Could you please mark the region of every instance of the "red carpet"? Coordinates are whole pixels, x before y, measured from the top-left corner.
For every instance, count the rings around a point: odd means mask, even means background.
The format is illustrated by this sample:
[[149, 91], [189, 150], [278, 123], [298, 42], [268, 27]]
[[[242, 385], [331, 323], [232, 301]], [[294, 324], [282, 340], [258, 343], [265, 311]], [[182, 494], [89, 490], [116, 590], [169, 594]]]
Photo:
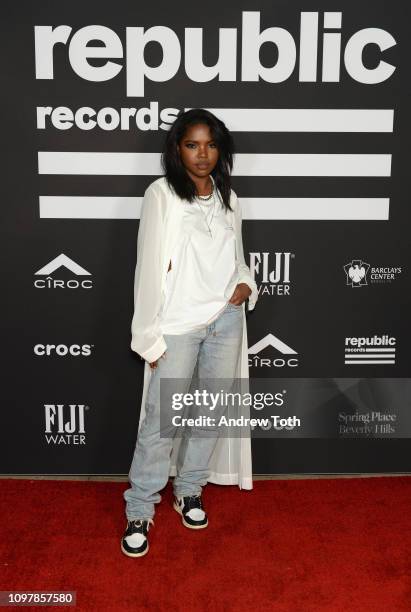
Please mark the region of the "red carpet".
[[236, 487], [208, 484], [204, 491], [204, 501], [209, 514], [210, 526], [205, 530], [190, 531], [181, 524], [179, 516], [172, 508], [170, 482], [157, 509], [150, 535], [150, 552], [141, 559], [126, 558], [120, 551], [120, 539], [125, 528], [123, 493], [128, 483], [19, 480], [0, 480], [0, 525], [1, 577], [0, 590], [77, 590], [77, 610], [115, 611], [138, 610], [163, 611], [167, 609], [190, 612], [267, 610], [301, 612], [324, 610], [335, 612], [394, 612], [411, 609], [411, 477], [392, 477], [306, 480], [256, 481], [254, 491], [241, 491]]

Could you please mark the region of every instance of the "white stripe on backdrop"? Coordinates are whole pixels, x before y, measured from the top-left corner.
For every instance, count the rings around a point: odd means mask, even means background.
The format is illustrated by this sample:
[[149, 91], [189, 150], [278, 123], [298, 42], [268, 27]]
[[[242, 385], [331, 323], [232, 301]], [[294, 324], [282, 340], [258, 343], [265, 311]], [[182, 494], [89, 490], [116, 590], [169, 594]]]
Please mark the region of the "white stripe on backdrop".
[[[208, 109], [224, 121], [232, 132], [367, 132], [380, 133], [393, 131], [394, 110], [389, 109]], [[232, 176], [354, 177], [391, 177], [391, 154], [304, 154], [236, 153]], [[244, 220], [389, 220], [389, 198], [369, 197], [254, 197], [244, 198], [238, 194], [241, 199]], [[114, 152], [74, 152], [40, 151], [38, 155], [38, 173], [44, 175], [113, 175], [161, 176], [160, 153]], [[39, 218], [62, 218], [139, 219], [142, 197], [76, 196], [39, 196]]]

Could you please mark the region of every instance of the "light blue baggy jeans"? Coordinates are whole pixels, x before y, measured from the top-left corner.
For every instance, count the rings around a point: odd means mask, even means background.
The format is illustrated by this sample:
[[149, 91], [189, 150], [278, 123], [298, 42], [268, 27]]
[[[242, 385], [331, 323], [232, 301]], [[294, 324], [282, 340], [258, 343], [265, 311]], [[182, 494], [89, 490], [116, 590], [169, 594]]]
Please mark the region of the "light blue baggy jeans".
[[[159, 492], [167, 485], [170, 468], [170, 456], [173, 445], [173, 436], [164, 437], [160, 436], [160, 378], [191, 379], [197, 362], [198, 370], [198, 380], [219, 378], [234, 379], [241, 350], [243, 323], [243, 305], [238, 306], [229, 302], [215, 321], [198, 331], [179, 335], [163, 335], [167, 345], [165, 357], [159, 359], [157, 367], [151, 373], [145, 404], [146, 414], [139, 430], [129, 475], [130, 488], [124, 491], [123, 496], [126, 502], [126, 515], [129, 520], [138, 518], [145, 519], [154, 517], [154, 504], [162, 501]], [[180, 496], [200, 494], [210, 475], [208, 465], [218, 437], [195, 437], [191, 435], [181, 439], [176, 464], [176, 474], [173, 484], [174, 494]]]

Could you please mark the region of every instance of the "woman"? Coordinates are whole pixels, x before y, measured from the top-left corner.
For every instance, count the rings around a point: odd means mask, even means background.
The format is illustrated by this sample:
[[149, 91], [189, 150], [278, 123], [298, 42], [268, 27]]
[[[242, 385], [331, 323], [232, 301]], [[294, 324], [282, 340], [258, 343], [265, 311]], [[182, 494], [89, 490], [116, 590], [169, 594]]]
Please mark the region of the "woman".
[[237, 196], [231, 188], [230, 174], [233, 166], [233, 140], [225, 124], [205, 109], [191, 109], [178, 115], [167, 135], [162, 160], [165, 175], [151, 183], [144, 193], [137, 244], [137, 261], [135, 274], [131, 348], [145, 360], [144, 385], [138, 435], [129, 477], [131, 487], [125, 491], [127, 526], [121, 542], [121, 549], [127, 556], [138, 557], [148, 553], [147, 532], [153, 523], [154, 505], [161, 500], [160, 492], [174, 471], [174, 508], [180, 515], [184, 526], [193, 529], [207, 528], [208, 518], [202, 503], [201, 492], [207, 481], [252, 488], [250, 437], [235, 439], [191, 435], [173, 440], [177, 427], [171, 427], [170, 405], [160, 399], [160, 378], [186, 379], [196, 389], [197, 380], [248, 378], [246, 321], [244, 303], [248, 299], [248, 309], [253, 309], [258, 296], [256, 285], [244, 260], [241, 230], [241, 212]]

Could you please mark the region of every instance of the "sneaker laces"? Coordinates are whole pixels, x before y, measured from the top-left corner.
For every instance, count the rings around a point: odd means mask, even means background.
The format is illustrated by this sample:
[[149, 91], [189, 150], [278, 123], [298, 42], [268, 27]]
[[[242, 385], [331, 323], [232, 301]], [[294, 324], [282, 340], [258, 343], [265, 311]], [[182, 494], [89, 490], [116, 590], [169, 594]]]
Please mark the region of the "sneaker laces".
[[[154, 523], [153, 519], [133, 519], [129, 522], [134, 523], [134, 526], [138, 527], [142, 527], [143, 526], [143, 522], [147, 522], [147, 531], [149, 530], [150, 526], [150, 524], [154, 525]], [[140, 525], [137, 524], [140, 523]]]
[[191, 511], [192, 508], [198, 508], [203, 510], [202, 501], [200, 494], [194, 494], [196, 495], [191, 495], [186, 497], [188, 507]]

